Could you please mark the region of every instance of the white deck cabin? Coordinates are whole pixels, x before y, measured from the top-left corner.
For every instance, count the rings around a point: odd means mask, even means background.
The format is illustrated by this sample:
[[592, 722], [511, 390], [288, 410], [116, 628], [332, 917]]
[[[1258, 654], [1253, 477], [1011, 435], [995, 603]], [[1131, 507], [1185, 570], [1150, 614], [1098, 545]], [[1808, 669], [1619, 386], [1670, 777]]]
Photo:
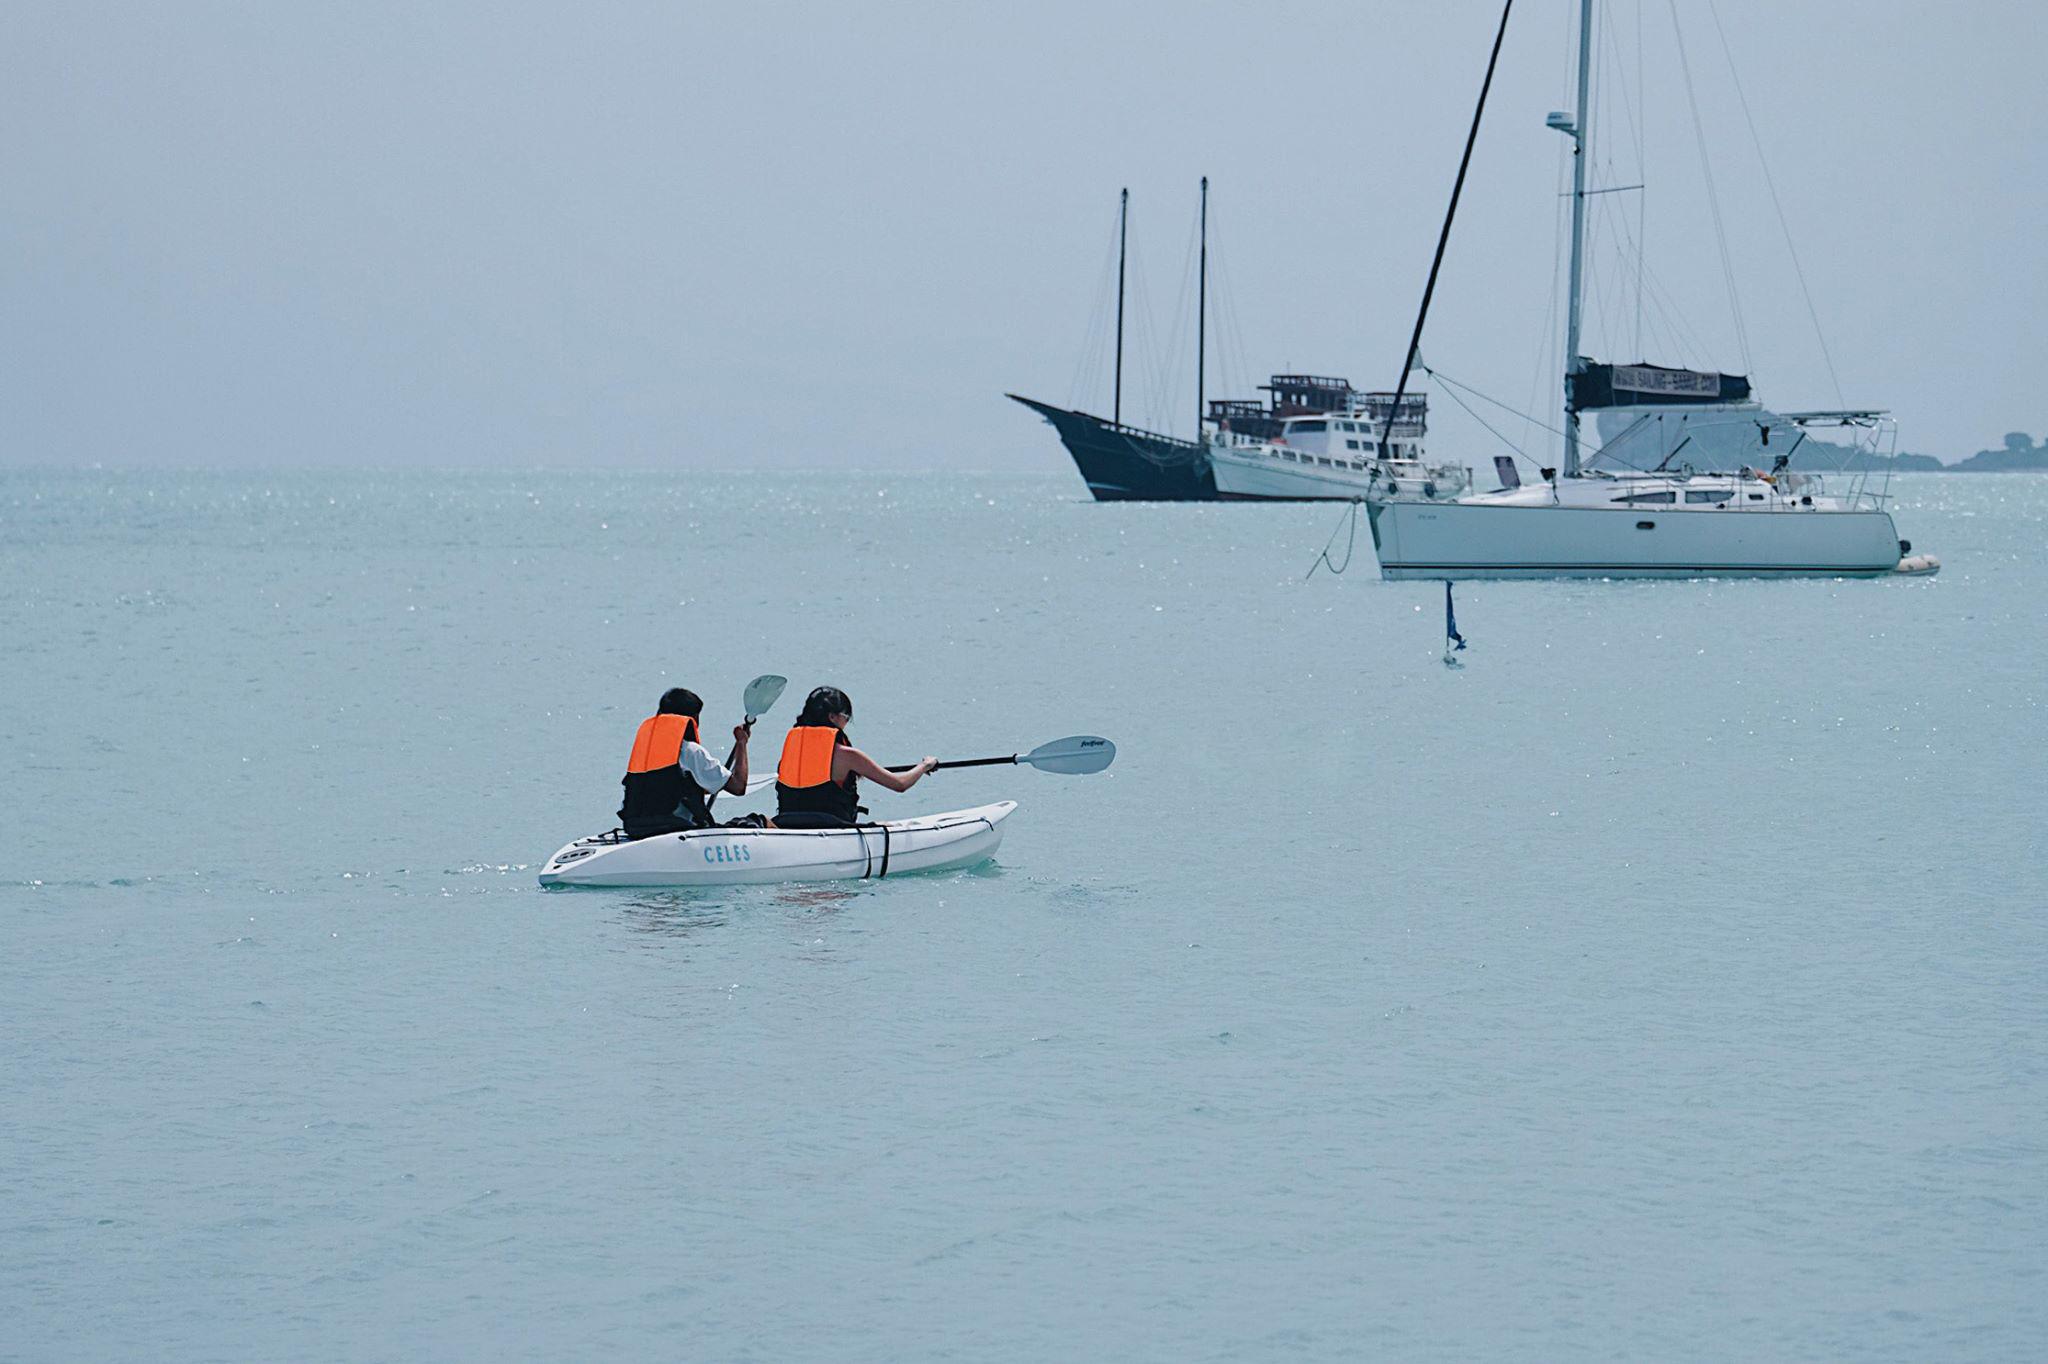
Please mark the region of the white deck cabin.
[[1389, 425], [1386, 418], [1393, 405], [1393, 394], [1356, 394], [1345, 410], [1285, 417], [1277, 434], [1263, 438], [1227, 431], [1212, 439], [1209, 455], [1219, 494], [1231, 498], [1336, 499], [1364, 497], [1384, 480], [1409, 484], [1430, 497], [1456, 497], [1471, 488], [1471, 471], [1457, 466], [1425, 466], [1426, 397], [1412, 394], [1402, 400], [1400, 418]]

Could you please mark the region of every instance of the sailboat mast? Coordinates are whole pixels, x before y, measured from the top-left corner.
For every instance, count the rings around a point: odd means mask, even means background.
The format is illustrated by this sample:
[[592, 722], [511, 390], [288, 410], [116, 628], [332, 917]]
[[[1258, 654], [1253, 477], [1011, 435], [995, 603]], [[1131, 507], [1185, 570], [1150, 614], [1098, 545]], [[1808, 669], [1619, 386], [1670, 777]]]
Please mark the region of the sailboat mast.
[[1580, 473], [1579, 428], [1577, 406], [1572, 389], [1573, 378], [1582, 371], [1581, 328], [1587, 169], [1591, 113], [1589, 91], [1592, 47], [1593, 0], [1581, 0], [1576, 107], [1573, 121], [1568, 129], [1574, 141], [1571, 253], [1569, 268], [1569, 299], [1565, 354], [1565, 443], [1563, 471], [1567, 478]]
[[1206, 234], [1208, 179], [1204, 175], [1200, 182], [1200, 252], [1198, 277], [1198, 352], [1197, 375], [1197, 419], [1195, 427], [1195, 440], [1198, 445], [1204, 440], [1203, 421], [1205, 410], [1205, 386], [1206, 261], [1207, 257]]
[[1117, 427], [1121, 428], [1121, 389], [1123, 362], [1125, 301], [1125, 272], [1128, 210], [1128, 187], [1121, 191], [1120, 206], [1116, 352], [1113, 409], [1113, 421]]
[[1379, 453], [1386, 455], [1393, 428], [1401, 409], [1411, 374], [1418, 367], [1420, 340], [1447, 247], [1450, 233], [1469, 167], [1514, 0], [1504, 0], [1502, 15], [1449, 202], [1401, 374], [1379, 435]]

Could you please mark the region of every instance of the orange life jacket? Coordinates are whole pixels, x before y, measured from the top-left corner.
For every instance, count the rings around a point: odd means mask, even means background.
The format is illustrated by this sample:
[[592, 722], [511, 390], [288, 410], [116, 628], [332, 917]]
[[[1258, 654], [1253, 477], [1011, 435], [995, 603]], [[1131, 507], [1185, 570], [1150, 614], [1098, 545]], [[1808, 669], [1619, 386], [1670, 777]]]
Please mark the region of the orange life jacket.
[[641, 773], [675, 765], [678, 761], [682, 744], [686, 741], [698, 741], [699, 727], [696, 717], [674, 714], [657, 714], [642, 722], [637, 732], [629, 759], [628, 773]]
[[843, 732], [832, 725], [792, 727], [786, 738], [777, 772], [778, 813], [826, 813], [850, 824], [858, 820], [857, 778], [849, 772], [842, 783], [832, 780], [834, 749], [847, 743]]
[[794, 726], [787, 735], [777, 771], [778, 783], [793, 788], [804, 788], [824, 785], [832, 782], [832, 762], [835, 748], [844, 741], [843, 732], [834, 726]]
[[708, 796], [691, 774], [678, 767], [682, 743], [700, 739], [697, 718], [678, 714], [658, 714], [642, 722], [636, 734], [623, 782], [624, 799], [618, 816], [629, 839], [708, 826], [713, 823]]

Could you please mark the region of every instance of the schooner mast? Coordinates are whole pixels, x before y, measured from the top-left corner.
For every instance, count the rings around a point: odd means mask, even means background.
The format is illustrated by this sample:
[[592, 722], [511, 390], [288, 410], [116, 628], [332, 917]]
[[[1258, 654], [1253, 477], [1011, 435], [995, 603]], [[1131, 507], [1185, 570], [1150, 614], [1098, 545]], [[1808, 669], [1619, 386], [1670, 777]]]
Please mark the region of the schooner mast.
[[1116, 349], [1113, 409], [1113, 424], [1121, 429], [1121, 396], [1124, 342], [1125, 294], [1125, 272], [1128, 212], [1128, 188], [1124, 187], [1120, 197]]
[[1205, 387], [1206, 260], [1207, 256], [1206, 225], [1207, 221], [1208, 179], [1205, 174], [1200, 181], [1200, 250], [1198, 274], [1198, 298], [1197, 321], [1198, 343], [1197, 374], [1197, 418], [1194, 430], [1194, 440], [1198, 446], [1204, 442]]

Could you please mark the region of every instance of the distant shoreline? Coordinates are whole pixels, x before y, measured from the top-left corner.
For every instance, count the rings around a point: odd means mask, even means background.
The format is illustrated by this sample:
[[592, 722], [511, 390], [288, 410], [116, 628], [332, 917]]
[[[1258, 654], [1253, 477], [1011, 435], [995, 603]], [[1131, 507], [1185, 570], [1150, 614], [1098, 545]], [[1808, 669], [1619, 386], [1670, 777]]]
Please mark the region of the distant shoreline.
[[1981, 450], [1953, 464], [1944, 463], [1930, 456], [1914, 454], [1901, 454], [1893, 468], [1900, 471], [1955, 472], [2048, 472], [2048, 443], [2037, 444], [2027, 433], [2014, 432], [2005, 435], [2003, 448]]

